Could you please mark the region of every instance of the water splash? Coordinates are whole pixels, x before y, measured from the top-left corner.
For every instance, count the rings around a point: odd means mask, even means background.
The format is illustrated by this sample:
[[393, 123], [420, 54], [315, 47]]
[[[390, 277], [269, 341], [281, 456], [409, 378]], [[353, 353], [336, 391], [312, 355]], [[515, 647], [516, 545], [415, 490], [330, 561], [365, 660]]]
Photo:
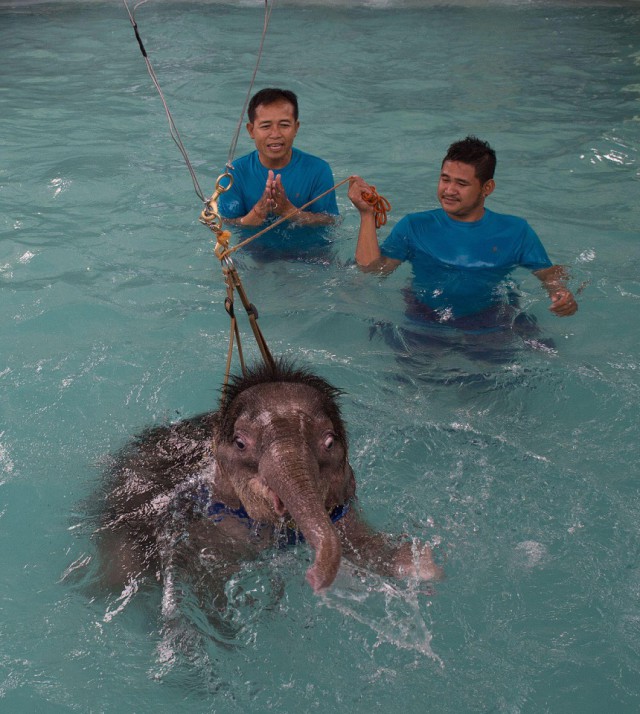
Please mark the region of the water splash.
[[429, 658], [444, 668], [444, 663], [431, 647], [432, 634], [422, 612], [424, 597], [432, 594], [430, 590], [425, 590], [425, 584], [411, 581], [402, 587], [356, 568], [343, 560], [338, 576], [331, 589], [322, 595], [321, 601], [324, 606], [333, 609], [371, 629], [378, 638], [375, 648], [386, 642], [402, 649], [416, 652]]

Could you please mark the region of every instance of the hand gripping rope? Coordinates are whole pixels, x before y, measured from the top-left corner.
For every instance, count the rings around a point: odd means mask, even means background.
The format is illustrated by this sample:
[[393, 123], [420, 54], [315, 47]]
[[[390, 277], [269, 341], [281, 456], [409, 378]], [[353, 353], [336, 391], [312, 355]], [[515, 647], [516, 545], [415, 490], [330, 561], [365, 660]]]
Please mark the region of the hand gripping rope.
[[370, 186], [371, 190], [370, 192], [363, 192], [362, 197], [367, 203], [373, 207], [375, 215], [375, 220], [376, 230], [387, 223], [387, 212], [391, 210], [391, 204], [387, 199], [377, 193], [375, 186]]

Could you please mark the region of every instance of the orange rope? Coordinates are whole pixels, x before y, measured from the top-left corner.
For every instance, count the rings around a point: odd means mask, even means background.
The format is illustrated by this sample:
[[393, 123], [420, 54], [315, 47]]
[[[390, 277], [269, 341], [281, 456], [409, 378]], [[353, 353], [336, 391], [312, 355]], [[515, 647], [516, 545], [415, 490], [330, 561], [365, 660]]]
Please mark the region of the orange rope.
[[385, 198], [377, 193], [375, 186], [370, 186], [371, 192], [362, 192], [362, 198], [373, 207], [375, 215], [375, 224], [377, 229], [386, 224], [387, 222], [387, 212], [392, 209], [390, 202]]

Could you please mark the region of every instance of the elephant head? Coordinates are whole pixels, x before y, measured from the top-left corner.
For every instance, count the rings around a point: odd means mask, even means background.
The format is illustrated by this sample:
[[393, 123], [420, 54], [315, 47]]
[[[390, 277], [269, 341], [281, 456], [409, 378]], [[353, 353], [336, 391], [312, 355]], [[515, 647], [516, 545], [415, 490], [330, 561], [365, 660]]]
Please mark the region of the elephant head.
[[240, 501], [250, 517], [256, 521], [276, 524], [287, 518], [293, 520], [315, 552], [314, 563], [307, 573], [307, 579], [315, 591], [331, 586], [338, 570], [341, 556], [340, 539], [329, 515], [334, 508], [347, 503], [355, 495], [355, 481], [348, 461], [346, 432], [336, 400], [340, 392], [322, 379], [306, 371], [278, 362], [275, 367], [259, 366], [243, 377], [236, 378], [228, 389], [218, 414], [214, 445], [217, 466], [216, 491], [225, 501]]

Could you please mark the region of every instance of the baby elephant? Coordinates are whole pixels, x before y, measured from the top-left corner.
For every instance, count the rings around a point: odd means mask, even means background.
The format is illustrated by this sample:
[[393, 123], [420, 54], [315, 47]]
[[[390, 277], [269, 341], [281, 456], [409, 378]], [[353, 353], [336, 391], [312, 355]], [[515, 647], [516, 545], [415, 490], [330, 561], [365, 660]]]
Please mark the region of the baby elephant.
[[306, 540], [316, 554], [306, 577], [314, 592], [330, 587], [337, 574], [342, 554], [353, 562], [382, 575], [430, 580], [442, 576], [429, 546], [396, 541], [369, 528], [358, 515], [355, 500], [356, 486], [347, 451], [347, 436], [336, 400], [340, 392], [318, 376], [280, 361], [274, 367], [256, 366], [245, 376], [232, 379], [219, 410], [145, 432], [117, 458], [106, 497], [106, 515], [98, 532], [105, 579], [113, 586], [121, 586], [150, 572], [165, 581], [176, 560], [205, 557], [220, 564], [217, 575], [227, 579], [244, 559], [254, 558], [267, 547]]

